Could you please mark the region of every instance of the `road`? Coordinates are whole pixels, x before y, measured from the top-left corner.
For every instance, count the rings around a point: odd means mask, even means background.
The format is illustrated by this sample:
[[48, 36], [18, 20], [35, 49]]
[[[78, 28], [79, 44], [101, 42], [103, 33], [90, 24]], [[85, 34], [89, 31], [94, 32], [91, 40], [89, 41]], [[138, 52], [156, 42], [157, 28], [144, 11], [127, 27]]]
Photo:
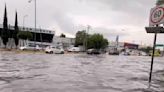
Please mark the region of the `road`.
[[164, 92], [164, 61], [163, 63], [164, 58], [160, 57], [155, 58], [153, 75], [152, 80], [153, 80], [152, 84], [151, 89], [147, 89], [148, 87], [148, 81], [151, 57], [133, 56], [114, 56], [104, 55], [92, 56], [84, 54], [70, 54], [58, 55], [52, 54], [54, 55], [44, 54], [27, 54], [29, 53], [19, 54], [11, 52], [0, 52], [0, 92]]

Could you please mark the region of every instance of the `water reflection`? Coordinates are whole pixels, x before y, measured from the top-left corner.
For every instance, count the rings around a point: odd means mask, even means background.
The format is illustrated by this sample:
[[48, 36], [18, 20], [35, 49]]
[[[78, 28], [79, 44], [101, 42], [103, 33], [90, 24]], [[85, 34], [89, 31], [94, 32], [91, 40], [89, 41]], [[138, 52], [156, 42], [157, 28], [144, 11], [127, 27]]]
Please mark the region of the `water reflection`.
[[104, 55], [94, 56], [90, 56], [83, 54], [77, 54], [73, 55], [73, 54], [58, 55], [36, 54], [19, 54], [8, 52], [1, 52], [0, 57], [0, 92], [164, 92], [164, 77], [163, 64], [164, 66], [163, 58], [156, 58], [154, 68], [153, 81], [151, 89], [147, 89], [148, 85], [148, 80], [150, 64], [150, 57], [136, 57], [132, 56], [128, 57], [120, 56], [114, 56]]

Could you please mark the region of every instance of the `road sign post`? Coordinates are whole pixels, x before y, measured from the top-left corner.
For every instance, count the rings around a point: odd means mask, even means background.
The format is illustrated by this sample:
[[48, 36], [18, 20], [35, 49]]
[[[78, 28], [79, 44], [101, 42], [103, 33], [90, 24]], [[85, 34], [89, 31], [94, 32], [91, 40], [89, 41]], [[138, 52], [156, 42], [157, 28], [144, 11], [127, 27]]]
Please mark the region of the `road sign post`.
[[151, 61], [151, 65], [149, 77], [149, 87], [152, 79], [153, 64], [154, 62], [154, 56], [156, 44], [157, 32], [156, 32], [154, 36], [154, 40], [153, 49]]
[[151, 85], [151, 83], [153, 70], [154, 56], [156, 44], [157, 36], [158, 33], [164, 33], [164, 28], [163, 27], [159, 27], [160, 24], [164, 24], [164, 5], [159, 5], [161, 6], [156, 6], [156, 7], [151, 9], [149, 23], [149, 27], [147, 27], [145, 28], [148, 34], [149, 33], [154, 33], [155, 34], [154, 37], [153, 49], [151, 61], [151, 64], [149, 78], [149, 88]]

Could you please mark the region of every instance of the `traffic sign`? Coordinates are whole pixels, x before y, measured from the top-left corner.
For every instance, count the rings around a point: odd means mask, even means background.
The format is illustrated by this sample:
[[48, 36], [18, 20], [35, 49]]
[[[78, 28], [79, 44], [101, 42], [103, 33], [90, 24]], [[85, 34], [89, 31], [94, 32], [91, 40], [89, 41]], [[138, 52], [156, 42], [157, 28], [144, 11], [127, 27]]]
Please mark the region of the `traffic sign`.
[[164, 28], [162, 27], [145, 27], [147, 33], [164, 33]]
[[151, 9], [149, 22], [149, 26], [154, 26], [159, 24], [163, 24], [164, 22], [164, 5], [160, 5], [162, 6], [156, 6], [156, 7]]
[[164, 44], [156, 44], [156, 47], [164, 47]]

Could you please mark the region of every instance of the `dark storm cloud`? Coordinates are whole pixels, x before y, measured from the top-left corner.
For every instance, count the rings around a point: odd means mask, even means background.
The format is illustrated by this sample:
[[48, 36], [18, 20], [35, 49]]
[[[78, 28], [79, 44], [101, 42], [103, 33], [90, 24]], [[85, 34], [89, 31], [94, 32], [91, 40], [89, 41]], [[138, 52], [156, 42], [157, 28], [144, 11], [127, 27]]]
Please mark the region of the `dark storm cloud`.
[[128, 33], [124, 33], [124, 32], [123, 28], [122, 30], [111, 29], [107, 28], [102, 28], [98, 27], [93, 29], [95, 32], [96, 34], [96, 32], [101, 33], [107, 37], [115, 36], [119, 35], [122, 36], [128, 36], [129, 34]]
[[75, 31], [75, 26], [72, 20], [74, 20], [72, 18], [67, 15], [63, 12], [62, 12], [58, 11], [60, 12], [55, 12], [54, 17], [54, 21], [57, 23], [61, 30], [63, 30], [68, 33], [75, 33], [76, 29]]
[[[63, 15], [61, 15], [62, 19], [64, 17], [65, 22], [64, 20], [63, 22], [69, 24], [66, 18], [70, 19], [67, 15], [69, 13], [73, 14], [74, 15], [82, 15], [93, 16], [106, 17], [108, 16], [114, 19], [111, 21], [110, 22], [114, 24], [118, 24], [120, 25], [124, 23], [125, 24], [134, 24], [136, 25], [143, 24], [143, 23], [148, 16], [149, 12], [149, 9], [153, 6], [154, 2], [153, 0], [109, 0], [48, 0], [50, 1], [44, 0], [37, 0], [37, 14], [38, 25], [42, 25], [41, 26], [45, 25], [46, 27], [51, 24], [54, 20], [52, 21], [53, 16], [59, 11], [62, 12]], [[32, 1], [30, 5], [28, 2], [28, 0], [5, 0], [9, 8], [9, 14], [12, 10], [12, 14], [15, 9], [17, 9], [18, 10], [21, 17], [26, 14], [29, 14], [28, 22], [27, 25], [33, 24], [34, 23], [30, 23], [34, 20], [32, 16], [34, 15], [33, 10], [33, 3]], [[118, 13], [115, 15], [113, 15], [113, 11]], [[57, 24], [62, 25], [64, 23], [60, 24], [61, 22], [61, 20], [60, 23]], [[10, 19], [11, 21], [14, 17]], [[124, 20], [123, 18], [124, 16]], [[132, 20], [133, 18], [133, 22]]]
[[[125, 37], [130, 38], [130, 37], [132, 33], [124, 33], [116, 26], [123, 26], [130, 27], [130, 28], [134, 27], [134, 29], [130, 29], [136, 31], [140, 30], [145, 31], [144, 29], [145, 25], [148, 25], [149, 14], [150, 8], [154, 7], [155, 3], [156, 0], [37, 0], [37, 26], [40, 27], [47, 29], [51, 28], [53, 30], [60, 31], [74, 35], [76, 31], [81, 29], [75, 28], [75, 27], [79, 25], [83, 25], [84, 26], [88, 25], [88, 24], [92, 26], [93, 25], [95, 31], [93, 32], [99, 32], [103, 34], [108, 37], [109, 36], [121, 35]], [[3, 23], [3, 18], [4, 6], [5, 2], [6, 2], [8, 10], [9, 23], [14, 25], [14, 19], [15, 11], [17, 8], [19, 19], [19, 25], [22, 25], [23, 17], [24, 15], [28, 14], [28, 16], [26, 19], [25, 25], [28, 26], [33, 27], [34, 25], [34, 2], [28, 3], [28, 0], [1, 0], [0, 7], [0, 23]], [[86, 21], [80, 21], [82, 17], [77, 17], [80, 19], [74, 19], [78, 16], [86, 16]], [[79, 20], [79, 21], [77, 25], [77, 20]], [[93, 20], [95, 20], [93, 22], [89, 22]], [[97, 20], [102, 20], [100, 24], [100, 21]]]

